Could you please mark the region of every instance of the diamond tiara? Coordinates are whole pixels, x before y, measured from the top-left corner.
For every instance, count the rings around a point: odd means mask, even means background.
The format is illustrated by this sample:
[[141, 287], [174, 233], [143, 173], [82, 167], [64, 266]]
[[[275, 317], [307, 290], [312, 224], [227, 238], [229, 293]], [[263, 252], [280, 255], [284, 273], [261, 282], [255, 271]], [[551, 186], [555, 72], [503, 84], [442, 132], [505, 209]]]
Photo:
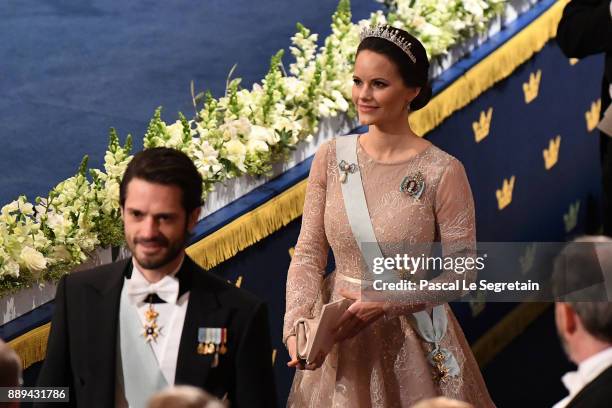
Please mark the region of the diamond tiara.
[[416, 58], [411, 49], [412, 44], [403, 38], [395, 31], [391, 28], [387, 26], [377, 26], [373, 27], [369, 26], [362, 29], [360, 35], [360, 41], [362, 41], [366, 38], [373, 37], [381, 38], [391, 42], [400, 48], [410, 59], [414, 63], [416, 63]]

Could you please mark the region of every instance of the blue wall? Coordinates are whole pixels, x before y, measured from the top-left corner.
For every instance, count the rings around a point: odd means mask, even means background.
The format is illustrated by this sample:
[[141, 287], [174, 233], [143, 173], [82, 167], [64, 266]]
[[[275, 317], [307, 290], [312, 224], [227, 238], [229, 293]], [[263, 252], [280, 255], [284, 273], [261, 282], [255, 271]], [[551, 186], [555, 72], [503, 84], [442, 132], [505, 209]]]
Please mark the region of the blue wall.
[[[130, 1], [94, 0], [35, 0], [24, 2], [10, 0], [0, 3], [0, 136], [3, 145], [0, 151], [0, 203], [4, 204], [22, 194], [30, 196], [44, 195], [58, 182], [74, 174], [83, 155], [89, 154], [91, 167], [102, 166], [109, 127], [114, 126], [122, 136], [132, 132], [138, 149], [148, 122], [157, 106], [164, 106], [167, 123], [176, 119], [178, 110], [193, 117], [189, 87], [190, 80], [195, 80], [197, 90], [211, 89], [215, 96], [223, 95], [226, 77], [233, 64], [239, 64], [234, 75], [243, 78], [245, 88], [262, 79], [267, 71], [270, 57], [279, 49], [288, 47], [297, 22], [301, 22], [324, 38], [330, 33], [330, 18], [338, 2], [330, 0], [207, 0], [203, 1], [175, 0], [169, 2], [145, 0]], [[366, 18], [381, 5], [372, 0], [358, 0], [352, 5], [354, 19]]]

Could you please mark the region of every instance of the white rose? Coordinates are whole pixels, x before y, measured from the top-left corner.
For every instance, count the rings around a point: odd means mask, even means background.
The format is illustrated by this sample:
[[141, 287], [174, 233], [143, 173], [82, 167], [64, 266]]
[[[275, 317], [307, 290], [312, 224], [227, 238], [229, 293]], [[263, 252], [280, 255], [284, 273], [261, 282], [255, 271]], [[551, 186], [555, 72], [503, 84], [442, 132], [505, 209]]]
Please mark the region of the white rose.
[[252, 139], [248, 141], [247, 146], [247, 150], [250, 152], [265, 152], [269, 150], [268, 147], [267, 143], [261, 140], [258, 140]]
[[242, 171], [246, 171], [246, 167], [244, 165], [245, 158], [247, 150], [245, 145], [237, 139], [234, 139], [229, 141], [225, 144], [225, 148], [227, 153], [227, 158], [233, 163]]
[[45, 269], [47, 265], [47, 261], [42, 253], [33, 248], [26, 246], [21, 250], [20, 255], [20, 263], [22, 264], [32, 272], [36, 274], [40, 272]]
[[280, 138], [272, 129], [266, 127], [254, 125], [251, 128], [251, 132], [249, 136], [249, 140], [257, 140], [266, 142], [269, 145], [274, 145], [279, 142]]

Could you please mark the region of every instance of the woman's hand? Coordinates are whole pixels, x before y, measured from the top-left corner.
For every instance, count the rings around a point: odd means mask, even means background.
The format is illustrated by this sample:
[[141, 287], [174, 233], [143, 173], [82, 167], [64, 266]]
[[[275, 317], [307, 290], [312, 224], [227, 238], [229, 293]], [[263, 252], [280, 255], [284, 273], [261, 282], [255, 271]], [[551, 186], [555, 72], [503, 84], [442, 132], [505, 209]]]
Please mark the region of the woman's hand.
[[287, 364], [287, 366], [293, 368], [304, 369], [303, 365], [297, 357], [297, 340], [295, 335], [294, 335], [287, 338], [287, 342], [286, 343], [289, 355], [291, 359]]
[[344, 298], [356, 300], [340, 318], [336, 327], [335, 341], [340, 342], [353, 337], [372, 323], [384, 315], [383, 302], [362, 302], [360, 298], [360, 294], [356, 292], [351, 292], [341, 289], [340, 293]]
[[288, 350], [291, 360], [287, 364], [288, 367], [295, 368], [302, 370], [314, 370], [318, 368], [322, 365], [325, 360], [326, 355], [320, 352], [315, 359], [309, 363], [305, 364], [303, 360], [298, 359], [297, 354], [297, 343], [296, 336], [290, 336], [287, 340], [287, 346]]

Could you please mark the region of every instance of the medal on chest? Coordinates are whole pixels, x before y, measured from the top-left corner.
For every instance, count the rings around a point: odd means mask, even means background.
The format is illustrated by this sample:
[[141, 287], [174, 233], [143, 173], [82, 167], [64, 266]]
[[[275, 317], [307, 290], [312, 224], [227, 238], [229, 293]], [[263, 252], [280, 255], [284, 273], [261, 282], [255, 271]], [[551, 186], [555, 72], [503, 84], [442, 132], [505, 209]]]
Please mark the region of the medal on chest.
[[159, 313], [153, 308], [153, 303], [149, 302], [149, 307], [144, 314], [146, 322], [144, 325], [144, 330], [142, 334], [144, 337], [146, 342], [156, 341], [160, 334], [161, 328], [157, 323], [157, 318], [159, 317]]

